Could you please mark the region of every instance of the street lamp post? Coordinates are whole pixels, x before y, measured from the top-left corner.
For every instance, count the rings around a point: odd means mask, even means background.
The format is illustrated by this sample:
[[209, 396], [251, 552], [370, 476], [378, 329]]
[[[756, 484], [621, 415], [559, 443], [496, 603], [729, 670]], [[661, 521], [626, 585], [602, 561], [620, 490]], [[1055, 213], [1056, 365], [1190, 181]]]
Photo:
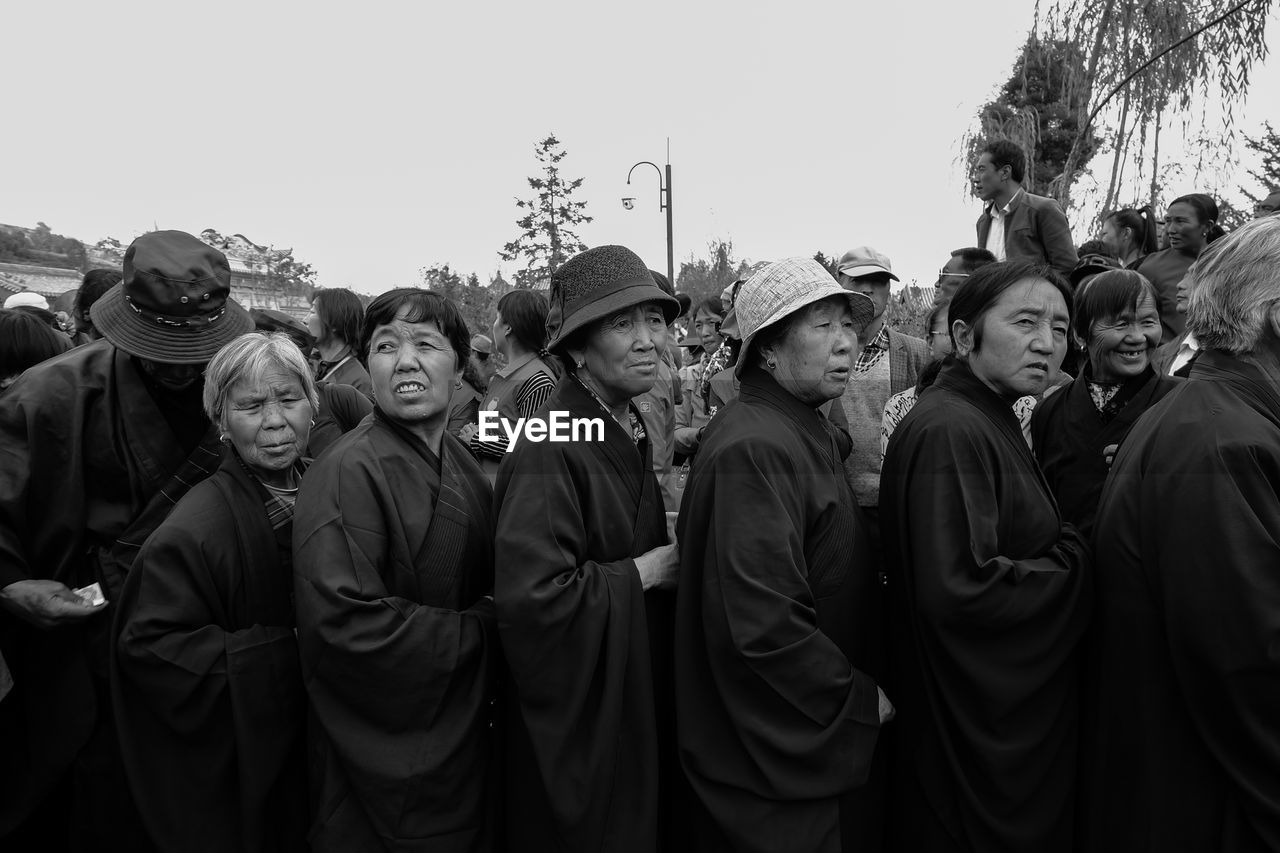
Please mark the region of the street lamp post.
[[[630, 185], [632, 174], [635, 168], [644, 165], [650, 165], [658, 171], [660, 183], [660, 211], [665, 210], [666, 214], [667, 268], [667, 276], [672, 288], [675, 289], [672, 213], [672, 169], [669, 161], [665, 166], [665, 171], [654, 163], [650, 161], [642, 161], [633, 165], [628, 173], [627, 184]], [[632, 199], [624, 198], [623, 202], [626, 209], [632, 209]]]

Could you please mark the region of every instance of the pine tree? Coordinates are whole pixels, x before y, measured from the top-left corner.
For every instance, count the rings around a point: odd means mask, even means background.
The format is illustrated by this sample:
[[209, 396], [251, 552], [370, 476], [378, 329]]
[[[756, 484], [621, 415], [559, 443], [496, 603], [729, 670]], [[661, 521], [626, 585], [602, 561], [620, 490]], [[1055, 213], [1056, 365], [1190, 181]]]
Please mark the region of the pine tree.
[[541, 176], [527, 178], [531, 189], [537, 193], [536, 199], [516, 199], [517, 207], [525, 214], [516, 222], [521, 234], [517, 239], [506, 244], [499, 255], [505, 261], [524, 261], [525, 268], [517, 271], [515, 284], [519, 287], [530, 287], [549, 278], [556, 268], [571, 256], [587, 248], [574, 229], [593, 220], [585, 214], [586, 202], [572, 200], [571, 195], [584, 184], [582, 178], [567, 180], [561, 177], [559, 165], [566, 155], [558, 139], [552, 134], [535, 145], [535, 153], [540, 165]]

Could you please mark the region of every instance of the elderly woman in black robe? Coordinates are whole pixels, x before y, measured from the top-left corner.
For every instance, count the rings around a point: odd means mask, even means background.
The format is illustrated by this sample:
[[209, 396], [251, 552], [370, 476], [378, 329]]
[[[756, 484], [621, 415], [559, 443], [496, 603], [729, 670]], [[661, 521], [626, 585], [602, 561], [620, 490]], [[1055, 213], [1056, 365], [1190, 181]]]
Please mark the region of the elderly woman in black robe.
[[1073, 324], [1075, 335], [1087, 354], [1087, 362], [1079, 378], [1038, 403], [1030, 423], [1034, 451], [1064, 518], [1087, 535], [1091, 529], [1112, 455], [1139, 417], [1182, 380], [1159, 375], [1151, 366], [1151, 356], [1162, 337], [1158, 297], [1153, 285], [1139, 273], [1128, 270], [1113, 270], [1096, 275], [1075, 297]]
[[955, 294], [948, 313], [955, 353], [891, 437], [880, 482], [893, 636], [890, 684], [897, 711], [898, 742], [891, 772], [890, 840], [896, 849], [942, 851], [1034, 850], [1049, 853], [1072, 850], [1078, 707], [1077, 650], [1089, 616], [1090, 549], [1080, 533], [1064, 520], [1023, 436], [1011, 404], [1024, 395], [1040, 395], [1065, 356], [1070, 319], [1068, 286], [1055, 272], [1023, 263], [1007, 262], [982, 268]]
[[621, 246], [600, 246], [576, 255], [553, 273], [547, 348], [567, 361], [567, 368], [541, 413], [559, 412], [600, 424], [574, 441], [517, 440], [499, 470], [496, 486], [496, 600], [500, 632], [518, 699], [511, 721], [507, 829], [515, 850], [644, 851], [672, 848], [667, 805], [680, 776], [675, 760], [670, 664], [675, 562], [644, 423], [631, 398], [652, 387], [668, 325], [678, 314], [680, 303], [660, 290], [640, 257]]
[[367, 355], [376, 408], [371, 417], [336, 441], [315, 464], [300, 494], [294, 535], [295, 587], [303, 676], [311, 707], [312, 846], [317, 852], [392, 849], [479, 851], [494, 849], [498, 834], [492, 715], [499, 658], [492, 600], [491, 492], [487, 480], [465, 447], [445, 430], [450, 402], [469, 355], [470, 336], [457, 307], [437, 293], [407, 287], [375, 297], [365, 312], [361, 348]]
[[880, 586], [857, 505], [844, 472], [836, 431], [818, 407], [842, 394], [857, 354], [857, 334], [875, 314], [870, 298], [843, 289], [820, 265], [809, 259], [789, 259], [764, 267], [743, 285], [734, 306], [745, 343], [735, 370], [741, 381], [738, 401], [712, 420], [703, 437], [677, 527], [681, 556], [676, 628], [675, 674], [681, 760], [701, 807], [688, 848], [701, 851], [878, 850], [879, 816], [862, 807], [880, 727], [893, 711], [875, 678]]
[[249, 333], [229, 343], [208, 364], [204, 390], [205, 409], [228, 448], [221, 466], [184, 497], [144, 544], [126, 580], [114, 620], [118, 636], [112, 670], [112, 692], [123, 757], [136, 802], [152, 839], [160, 850], [238, 851], [306, 850], [304, 730], [306, 718], [292, 606], [291, 540], [294, 506], [318, 395], [305, 358], [285, 334]]

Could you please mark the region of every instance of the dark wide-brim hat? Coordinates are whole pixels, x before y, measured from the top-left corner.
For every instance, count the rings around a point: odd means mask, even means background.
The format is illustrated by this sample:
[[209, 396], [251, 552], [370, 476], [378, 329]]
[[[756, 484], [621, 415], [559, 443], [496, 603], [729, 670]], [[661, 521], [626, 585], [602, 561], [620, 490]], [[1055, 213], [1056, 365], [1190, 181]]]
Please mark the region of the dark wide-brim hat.
[[547, 350], [558, 351], [575, 332], [617, 312], [647, 302], [657, 303], [663, 312], [665, 322], [670, 325], [680, 313], [679, 302], [659, 288], [645, 263], [633, 252], [625, 247], [609, 245], [587, 249], [567, 261], [552, 273], [550, 307], [547, 319]]
[[129, 246], [123, 260], [123, 279], [94, 303], [90, 311], [93, 324], [117, 348], [129, 354], [152, 361], [169, 364], [205, 364], [227, 343], [255, 328], [250, 315], [230, 297], [230, 267], [224, 253], [182, 231], [158, 231], [142, 235]]

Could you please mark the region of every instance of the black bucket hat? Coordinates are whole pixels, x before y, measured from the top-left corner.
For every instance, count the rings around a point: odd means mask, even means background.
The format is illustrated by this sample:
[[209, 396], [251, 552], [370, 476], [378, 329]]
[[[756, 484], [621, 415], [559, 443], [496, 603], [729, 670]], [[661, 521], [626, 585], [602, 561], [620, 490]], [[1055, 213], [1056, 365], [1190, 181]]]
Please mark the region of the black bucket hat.
[[619, 311], [642, 303], [653, 302], [660, 306], [667, 324], [672, 323], [680, 313], [679, 302], [659, 287], [650, 271], [637, 255], [626, 247], [610, 245], [591, 248], [579, 253], [555, 270], [551, 278], [550, 309], [547, 320], [548, 350], [554, 352], [565, 344], [574, 332]]
[[230, 267], [224, 253], [182, 231], [159, 231], [141, 235], [126, 250], [123, 265], [124, 279], [95, 302], [90, 311], [93, 324], [117, 348], [129, 354], [152, 361], [169, 364], [205, 364], [227, 343], [255, 327], [250, 315], [230, 297]]

